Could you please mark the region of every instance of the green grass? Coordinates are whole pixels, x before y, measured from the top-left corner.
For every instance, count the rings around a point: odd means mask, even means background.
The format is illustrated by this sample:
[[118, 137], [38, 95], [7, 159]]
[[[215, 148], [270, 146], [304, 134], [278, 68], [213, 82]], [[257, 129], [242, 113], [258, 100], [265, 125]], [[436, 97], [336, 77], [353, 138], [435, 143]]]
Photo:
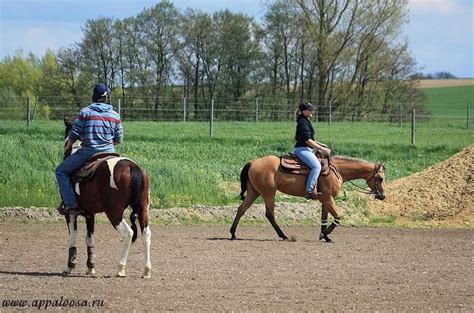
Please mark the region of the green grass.
[[474, 86], [463, 86], [459, 87], [431, 88], [422, 89], [428, 98], [428, 108], [435, 117], [462, 117], [465, 122], [467, 108], [468, 104], [471, 108], [471, 116], [474, 116]]
[[[208, 123], [125, 122], [125, 143], [118, 147], [118, 152], [136, 161], [150, 173], [152, 182], [152, 200], [154, 208], [185, 207], [195, 204], [223, 205], [239, 203], [239, 173], [244, 164], [250, 160], [269, 154], [280, 155], [292, 150], [295, 124], [291, 122], [263, 123], [219, 122], [214, 124], [214, 138], [208, 138]], [[448, 158], [465, 147], [474, 143], [474, 132], [461, 127], [436, 123], [418, 123], [416, 145], [410, 144], [410, 126], [384, 123], [335, 123], [331, 126], [321, 123], [315, 125], [318, 139], [329, 144], [336, 153], [360, 158], [375, 162], [386, 162], [388, 181], [420, 171], [433, 164]], [[28, 130], [25, 122], [11, 121], [0, 121], [0, 207], [19, 206], [55, 207], [59, 201], [58, 191], [53, 169], [61, 162], [63, 125], [61, 121], [35, 121]], [[278, 201], [300, 201], [294, 198], [280, 195]], [[360, 216], [368, 218], [363, 211]]]

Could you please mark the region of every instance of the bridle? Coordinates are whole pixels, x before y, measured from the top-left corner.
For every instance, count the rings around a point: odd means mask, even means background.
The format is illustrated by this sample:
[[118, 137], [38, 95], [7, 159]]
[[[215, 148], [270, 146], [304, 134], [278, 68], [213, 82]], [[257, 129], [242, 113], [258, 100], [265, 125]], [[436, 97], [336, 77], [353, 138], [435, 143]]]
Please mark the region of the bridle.
[[382, 165], [377, 168], [377, 166], [374, 166], [373, 174], [370, 178], [366, 180], [367, 184], [370, 180], [374, 179], [375, 181], [375, 190], [367, 189], [363, 187], [361, 187], [351, 181], [348, 182], [362, 190], [356, 190], [359, 192], [366, 194], [374, 195], [376, 197], [382, 194], [380, 190], [380, 187], [384, 179], [377, 175], [380, 173], [384, 173], [384, 169]]

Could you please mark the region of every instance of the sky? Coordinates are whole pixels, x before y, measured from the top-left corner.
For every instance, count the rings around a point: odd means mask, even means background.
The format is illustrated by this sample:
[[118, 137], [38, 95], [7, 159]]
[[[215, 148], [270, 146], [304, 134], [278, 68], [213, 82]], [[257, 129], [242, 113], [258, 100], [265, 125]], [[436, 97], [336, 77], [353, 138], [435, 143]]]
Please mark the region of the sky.
[[[160, 0], [10, 0], [0, 0], [0, 60], [9, 55], [15, 55], [20, 49], [25, 53], [31, 52], [40, 57], [49, 49], [55, 51], [60, 48], [69, 46], [82, 40], [82, 28], [86, 20], [107, 17], [119, 19], [135, 16], [145, 8], [150, 8]], [[460, 78], [474, 78], [474, 0], [409, 0], [409, 22], [404, 28], [402, 37], [409, 39], [411, 51], [422, 73], [429, 73], [447, 71]], [[234, 12], [241, 12], [261, 20], [265, 11], [264, 0], [176, 0], [172, 3], [183, 12], [188, 7], [211, 13], [219, 10], [228, 9]]]

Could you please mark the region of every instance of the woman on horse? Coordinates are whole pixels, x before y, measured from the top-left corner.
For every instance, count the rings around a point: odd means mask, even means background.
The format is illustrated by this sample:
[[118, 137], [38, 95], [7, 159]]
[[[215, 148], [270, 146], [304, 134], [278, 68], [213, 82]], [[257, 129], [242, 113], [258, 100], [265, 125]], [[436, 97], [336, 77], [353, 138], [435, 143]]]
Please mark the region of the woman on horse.
[[314, 106], [308, 102], [303, 102], [298, 107], [296, 132], [295, 137], [296, 142], [295, 145], [294, 154], [311, 169], [306, 185], [306, 199], [318, 199], [317, 182], [321, 169], [321, 165], [313, 150], [319, 150], [324, 155], [328, 155], [332, 152], [326, 145], [319, 142], [314, 139], [315, 132], [310, 120], [311, 119]]
[[110, 90], [103, 82], [95, 85], [93, 92], [92, 99], [93, 103], [82, 109], [77, 117], [69, 134], [67, 142], [65, 146], [65, 152], [69, 152], [73, 144], [76, 140], [82, 140], [82, 148], [75, 153], [70, 155], [57, 167], [55, 172], [61, 195], [63, 200], [63, 204], [58, 209], [62, 214], [71, 213], [81, 214], [82, 210], [78, 207], [71, 179], [71, 175], [82, 167], [93, 154], [100, 153], [108, 153], [115, 152], [115, 145], [121, 143], [123, 139], [123, 129], [120, 116], [109, 103], [110, 95]]

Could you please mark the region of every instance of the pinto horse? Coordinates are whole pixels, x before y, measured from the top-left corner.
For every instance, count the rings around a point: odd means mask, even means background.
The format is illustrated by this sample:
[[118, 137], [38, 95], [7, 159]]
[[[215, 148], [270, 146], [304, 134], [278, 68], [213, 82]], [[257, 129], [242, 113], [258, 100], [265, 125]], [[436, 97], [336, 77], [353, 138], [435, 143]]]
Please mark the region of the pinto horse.
[[[245, 165], [241, 172], [240, 178], [241, 184], [241, 197], [243, 201], [239, 207], [230, 230], [232, 240], [236, 239], [236, 229], [240, 219], [260, 194], [265, 202], [266, 216], [280, 238], [284, 240], [288, 239], [276, 222], [274, 214], [275, 202], [275, 197], [277, 190], [290, 195], [304, 197], [305, 195], [306, 176], [283, 172], [279, 171], [280, 159], [275, 156], [267, 156], [250, 162]], [[341, 189], [343, 182], [359, 179], [365, 179], [371, 190], [370, 193], [380, 200], [384, 200], [384, 165], [371, 163], [367, 161], [341, 156], [335, 156], [330, 159], [336, 170], [330, 170], [329, 176], [320, 176], [318, 180], [318, 190], [322, 194], [317, 198], [322, 204], [320, 240], [324, 239], [327, 243], [333, 241], [327, 236], [340, 224], [340, 218], [337, 212], [334, 199]], [[329, 212], [335, 218], [329, 228], [327, 220]]]
[[[94, 217], [96, 213], [104, 212], [115, 229], [120, 233], [122, 244], [118, 267], [117, 277], [126, 277], [125, 267], [131, 242], [135, 242], [137, 235], [137, 228], [135, 223], [137, 216], [141, 229], [145, 251], [145, 263], [142, 278], [150, 278], [151, 264], [150, 256], [151, 232], [148, 223], [150, 199], [150, 180], [148, 174], [132, 161], [126, 158], [113, 158], [102, 162], [91, 179], [80, 183], [75, 183], [76, 198], [79, 206], [85, 211], [84, 216], [86, 220], [87, 234], [86, 240], [88, 257], [86, 274], [95, 275], [94, 232]], [[67, 213], [65, 216], [69, 232], [69, 252], [67, 268], [63, 271], [64, 275], [71, 274], [76, 265], [76, 251], [77, 215]], [[124, 210], [130, 205], [132, 209], [130, 217], [131, 227], [123, 219]], [[65, 116], [64, 121], [66, 127], [65, 132], [66, 141], [72, 126], [73, 121]]]

